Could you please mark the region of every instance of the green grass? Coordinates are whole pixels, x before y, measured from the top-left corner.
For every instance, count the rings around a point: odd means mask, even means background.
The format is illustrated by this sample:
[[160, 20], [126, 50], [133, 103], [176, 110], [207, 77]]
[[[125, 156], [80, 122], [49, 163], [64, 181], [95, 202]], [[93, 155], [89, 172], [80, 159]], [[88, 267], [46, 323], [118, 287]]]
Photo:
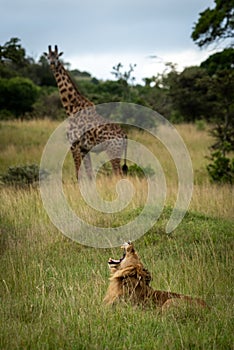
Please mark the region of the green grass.
[[116, 307], [105, 307], [102, 301], [108, 285], [109, 273], [107, 263], [109, 256], [119, 257], [121, 253], [119, 249], [96, 249], [82, 246], [65, 238], [49, 221], [44, 211], [37, 190], [15, 191], [9, 189], [3, 191], [3, 200], [1, 204], [1, 282], [0, 286], [1, 304], [0, 349], [192, 349], [232, 349], [233, 343], [232, 321], [233, 313], [233, 282], [232, 278], [233, 256], [233, 225], [231, 221], [211, 218], [197, 213], [188, 213], [182, 223], [171, 236], [164, 235], [164, 227], [171, 210], [166, 209], [157, 224], [144, 236], [135, 243], [144, 263], [153, 275], [152, 287], [180, 292], [204, 298], [211, 308], [207, 310], [179, 310], [163, 315], [153, 307], [145, 310], [122, 303]]
[[[194, 143], [190, 137], [197, 128], [181, 126], [181, 133], [188, 142], [195, 169], [201, 170], [202, 177], [197, 179], [191, 208], [178, 228], [169, 236], [165, 234], [165, 227], [171, 212], [170, 207], [176, 192], [172, 182], [169, 186], [168, 202], [159, 220], [149, 232], [135, 242], [136, 247], [145, 265], [153, 276], [152, 286], [157, 289], [170, 290], [204, 298], [210, 307], [206, 310], [189, 309], [181, 308], [164, 314], [152, 307], [145, 309], [122, 303], [114, 307], [107, 307], [102, 304], [108, 285], [109, 273], [107, 263], [109, 256], [118, 258], [121, 254], [120, 248], [106, 249], [97, 249], [83, 246], [64, 237], [51, 223], [43, 207], [38, 189], [34, 188], [17, 190], [10, 187], [1, 187], [0, 192], [0, 324], [0, 349], [101, 349], [137, 349], [210, 349], [225, 350], [234, 348], [233, 327], [233, 239], [234, 225], [232, 219], [232, 188], [227, 186], [217, 187], [208, 183], [203, 167], [203, 154], [209, 141], [203, 130], [204, 141], [202, 149], [202, 142], [196, 147], [197, 139], [202, 140], [201, 134], [194, 134]], [[44, 143], [56, 124], [43, 121], [24, 123], [3, 123], [0, 129], [1, 171], [5, 171], [8, 166], [30, 163], [39, 163]], [[64, 186], [64, 192], [74, 209], [81, 212], [85, 220], [90, 219], [93, 224], [108, 226], [112, 221], [112, 216], [93, 215], [92, 209], [86, 208], [72, 181], [73, 175], [73, 166], [69, 156], [65, 163], [67, 177]], [[118, 225], [134, 218], [135, 211], [142, 206], [145, 199], [146, 184], [143, 180], [131, 179], [138, 192], [131, 207], [116, 218]], [[113, 198], [115, 185], [114, 179], [100, 178], [98, 182], [99, 189], [105, 198]], [[171, 166], [166, 158], [165, 165], [169, 172]], [[29, 141], [28, 137], [30, 133], [34, 135]]]

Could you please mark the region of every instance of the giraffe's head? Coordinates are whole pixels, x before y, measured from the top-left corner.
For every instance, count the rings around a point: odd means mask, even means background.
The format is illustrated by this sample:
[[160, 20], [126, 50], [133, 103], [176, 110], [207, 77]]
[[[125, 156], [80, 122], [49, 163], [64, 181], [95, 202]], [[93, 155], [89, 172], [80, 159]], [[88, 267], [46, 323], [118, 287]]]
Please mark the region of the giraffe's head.
[[48, 51], [49, 51], [48, 53], [44, 52], [44, 54], [47, 58], [50, 64], [51, 68], [52, 69], [57, 67], [55, 66], [57, 66], [59, 62], [59, 57], [64, 53], [62, 52], [58, 53], [58, 48], [56, 44], [55, 47], [54, 51], [52, 51], [51, 46], [50, 44], [48, 47]]

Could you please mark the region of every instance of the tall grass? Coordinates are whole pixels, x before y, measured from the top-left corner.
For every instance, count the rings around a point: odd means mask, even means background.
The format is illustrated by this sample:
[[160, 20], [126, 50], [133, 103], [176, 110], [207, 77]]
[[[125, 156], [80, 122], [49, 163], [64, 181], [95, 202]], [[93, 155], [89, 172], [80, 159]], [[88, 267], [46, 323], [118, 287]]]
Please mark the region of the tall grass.
[[[232, 209], [233, 203], [233, 187], [227, 185], [217, 186], [209, 182], [206, 166], [208, 163], [209, 148], [213, 141], [207, 130], [198, 131], [195, 125], [186, 124], [177, 126], [177, 130], [182, 137], [187, 147], [191, 157], [193, 166], [195, 184], [190, 209], [198, 211], [210, 215], [229, 218], [233, 217]], [[0, 122], [0, 173], [6, 172], [9, 166], [35, 163], [39, 164], [44, 147], [49, 137], [58, 125], [58, 122], [48, 120], [26, 121], [24, 122], [14, 121]], [[155, 154], [163, 168], [167, 183], [167, 203], [173, 205], [175, 201], [178, 189], [176, 168], [170, 155], [161, 143], [150, 136], [135, 130], [129, 133], [129, 138], [141, 142]], [[64, 175], [67, 184], [76, 182], [73, 161], [69, 152], [64, 165]]]
[[[106, 263], [109, 257], [119, 257], [121, 252], [119, 248], [105, 249], [97, 249], [83, 246], [64, 237], [51, 223], [43, 207], [38, 189], [32, 188], [19, 190], [9, 187], [1, 187], [0, 216], [0, 296], [1, 300], [0, 315], [0, 349], [165, 349], [234, 349], [233, 330], [233, 252], [232, 189], [229, 185], [220, 187], [209, 184], [204, 167], [206, 160], [203, 159], [211, 138], [203, 131], [197, 131], [194, 126], [184, 125], [179, 127], [190, 151], [195, 171], [195, 186], [190, 210], [176, 230], [169, 236], [165, 234], [165, 225], [170, 215], [177, 191], [177, 185], [171, 174], [174, 170], [174, 166], [163, 154], [163, 145], [157, 145], [155, 152], [160, 157], [167, 176], [168, 186], [167, 204], [160, 218], [149, 232], [135, 242], [136, 247], [143, 261], [153, 276], [152, 287], [159, 289], [170, 290], [204, 298], [210, 307], [206, 310], [183, 309], [173, 310], [163, 315], [154, 308], [133, 307], [124, 303], [111, 307], [105, 307], [102, 301], [108, 285], [109, 270]], [[48, 121], [3, 123], [0, 128], [1, 172], [11, 165], [39, 162], [44, 143], [56, 124]], [[64, 192], [72, 208], [87, 221], [107, 227], [114, 223], [121, 224], [134, 218], [135, 210], [144, 205], [147, 183], [145, 179], [131, 179], [136, 191], [130, 207], [117, 216], [95, 214], [82, 199], [75, 183], [72, 160], [69, 154], [65, 162], [64, 181]], [[116, 178], [99, 177], [97, 187], [104, 199], [111, 200], [116, 196], [115, 190]], [[154, 147], [148, 138], [138, 133], [136, 137], [143, 137], [150, 147]], [[34, 135], [30, 139], [26, 135]]]
[[119, 257], [121, 253], [119, 249], [96, 249], [82, 246], [63, 237], [49, 221], [43, 209], [37, 189], [16, 191], [7, 189], [2, 191], [1, 212], [1, 281], [0, 285], [1, 303], [0, 349], [7, 349], [103, 349], [107, 348], [122, 349], [187, 349], [191, 348], [224, 349], [232, 349], [233, 343], [232, 324], [233, 282], [232, 278], [233, 256], [233, 224], [227, 220], [213, 219], [201, 214], [188, 213], [182, 223], [171, 237], [163, 234], [165, 224], [171, 211], [166, 210], [154, 228], [136, 242], [136, 246], [143, 261], [153, 275], [152, 287], [180, 292], [204, 298], [211, 308], [206, 310], [181, 309], [161, 315], [159, 311], [153, 308], [146, 309], [134, 308], [127, 304], [120, 304], [113, 308], [104, 307], [102, 301], [108, 285], [108, 273], [107, 261], [109, 256]]

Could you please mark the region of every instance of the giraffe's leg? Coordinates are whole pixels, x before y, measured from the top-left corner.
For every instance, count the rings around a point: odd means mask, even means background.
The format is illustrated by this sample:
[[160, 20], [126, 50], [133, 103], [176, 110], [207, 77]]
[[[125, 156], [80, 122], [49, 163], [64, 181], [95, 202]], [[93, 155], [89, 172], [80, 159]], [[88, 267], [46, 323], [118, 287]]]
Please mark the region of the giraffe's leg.
[[122, 139], [120, 140], [114, 139], [108, 146], [107, 150], [106, 151], [110, 159], [110, 161], [112, 165], [113, 171], [115, 175], [123, 175], [121, 167], [121, 163], [122, 145]]
[[84, 165], [87, 175], [90, 180], [92, 180], [92, 165], [91, 160], [90, 153], [86, 153], [86, 152], [81, 154], [82, 158], [84, 161]]
[[120, 160], [121, 162], [120, 158], [116, 158], [114, 159], [113, 159], [110, 161], [112, 165], [113, 171], [115, 175], [121, 175], [122, 177], [122, 170], [120, 164]]
[[78, 176], [81, 163], [81, 159], [82, 160], [80, 148], [78, 143], [71, 145], [71, 150], [75, 166], [76, 173], [76, 177], [78, 181]]

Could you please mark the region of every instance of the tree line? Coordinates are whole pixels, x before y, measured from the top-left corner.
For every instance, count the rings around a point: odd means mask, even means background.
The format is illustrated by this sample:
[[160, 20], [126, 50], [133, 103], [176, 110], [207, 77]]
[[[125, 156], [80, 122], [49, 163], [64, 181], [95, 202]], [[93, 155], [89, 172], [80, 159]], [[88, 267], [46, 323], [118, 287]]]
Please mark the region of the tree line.
[[[198, 120], [204, 120], [208, 122], [220, 121], [233, 111], [234, 81], [233, 63], [234, 59], [234, 48], [228, 48], [211, 56], [199, 66], [187, 67], [182, 72], [178, 72], [172, 63], [166, 63], [164, 73], [143, 79], [143, 84], [134, 84], [134, 65], [129, 65], [129, 70], [125, 70], [121, 63], [113, 67], [113, 80], [103, 81], [93, 77], [87, 72], [82, 72], [77, 69], [69, 71], [81, 92], [96, 104], [111, 102], [130, 102], [148, 107], [160, 113], [171, 122], [194, 122]], [[57, 86], [46, 59], [43, 55], [36, 63], [33, 58], [27, 56], [25, 50], [21, 45], [19, 38], [12, 38], [0, 47], [0, 119], [21, 118], [45, 118], [60, 119], [65, 117], [60, 101]], [[70, 65], [65, 63], [68, 70]]]

